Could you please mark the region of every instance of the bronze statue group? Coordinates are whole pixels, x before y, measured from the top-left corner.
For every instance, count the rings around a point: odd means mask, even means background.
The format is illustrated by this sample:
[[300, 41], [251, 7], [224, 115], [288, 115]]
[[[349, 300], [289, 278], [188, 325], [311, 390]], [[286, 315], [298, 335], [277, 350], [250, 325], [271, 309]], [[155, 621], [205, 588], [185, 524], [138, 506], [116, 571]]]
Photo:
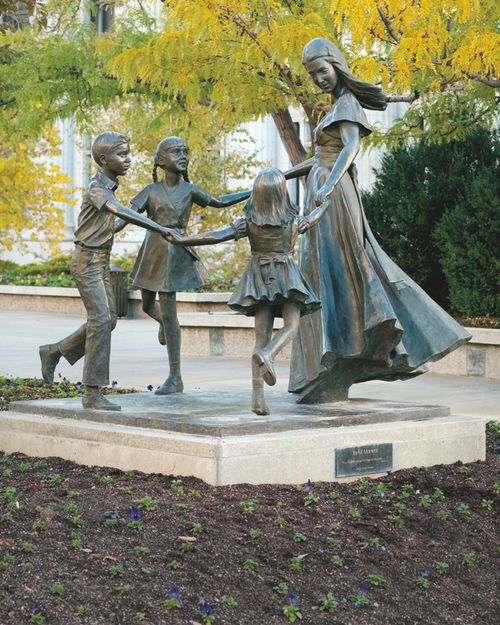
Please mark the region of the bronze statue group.
[[[270, 413], [264, 398], [263, 384], [276, 384], [273, 361], [282, 348], [293, 340], [289, 390], [298, 394], [300, 402], [313, 403], [346, 400], [351, 384], [373, 379], [406, 379], [424, 372], [426, 361], [437, 360], [470, 339], [470, 335], [443, 310], [386, 255], [374, 237], [362, 209], [354, 162], [362, 138], [371, 132], [364, 109], [385, 110], [387, 100], [381, 88], [353, 77], [340, 50], [328, 39], [313, 39], [304, 48], [302, 62], [317, 88], [332, 95], [332, 106], [315, 128], [315, 155], [284, 173], [272, 167], [258, 173], [251, 191], [217, 197], [188, 181], [189, 150], [184, 140], [172, 136], [160, 141], [154, 156], [153, 181], [131, 200], [132, 208], [123, 207], [114, 197], [119, 177], [125, 174], [130, 163], [128, 138], [111, 130], [96, 137], [91, 152], [99, 168], [85, 192], [75, 234], [75, 249], [71, 269], [87, 312], [87, 322], [66, 339], [39, 348], [44, 381], [52, 383], [59, 359], [63, 356], [72, 364], [85, 355], [83, 408], [117, 410], [121, 407], [106, 400], [100, 389], [109, 383], [110, 335], [117, 321], [109, 273], [109, 260], [114, 234], [130, 222], [148, 229], [132, 272], [133, 286], [141, 290], [143, 310], [159, 323], [159, 341], [167, 347], [170, 373], [155, 393], [162, 396], [183, 391], [180, 363], [181, 333], [176, 311], [176, 291], [197, 289], [203, 284], [199, 258], [193, 247], [249, 237], [251, 257], [229, 304], [232, 309], [255, 318], [256, 345], [252, 356], [252, 412], [263, 416]], [[226, 228], [193, 236], [185, 235], [193, 204], [223, 208], [245, 200], [244, 215]], [[307, 174], [305, 205], [302, 215], [288, 195], [286, 180]], [[293, 258], [294, 241], [301, 236], [298, 265]], [[273, 334], [274, 317], [283, 317], [283, 327]], [[159, 181], [157, 169], [164, 173]]]

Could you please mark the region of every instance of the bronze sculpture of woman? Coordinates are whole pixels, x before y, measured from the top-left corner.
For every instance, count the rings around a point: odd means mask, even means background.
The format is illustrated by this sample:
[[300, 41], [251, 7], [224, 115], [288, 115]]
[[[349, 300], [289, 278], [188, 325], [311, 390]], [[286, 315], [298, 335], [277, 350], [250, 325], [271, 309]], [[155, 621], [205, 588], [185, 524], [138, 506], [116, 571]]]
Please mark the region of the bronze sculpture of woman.
[[392, 380], [409, 378], [425, 371], [424, 362], [438, 359], [470, 339], [470, 335], [443, 310], [388, 257], [374, 237], [363, 211], [353, 162], [360, 146], [360, 139], [372, 132], [363, 109], [382, 110], [386, 109], [386, 96], [380, 87], [360, 80], [352, 75], [340, 50], [329, 40], [316, 38], [305, 45], [302, 61], [313, 81], [320, 89], [332, 96], [332, 107], [320, 121], [314, 132], [316, 148], [314, 157], [285, 172], [287, 179], [308, 174], [305, 204], [306, 215], [329, 197], [328, 207], [318, 227], [307, 232], [301, 241], [299, 267], [322, 303], [322, 310], [301, 319], [299, 334], [293, 345], [289, 390], [301, 394], [299, 402], [312, 403], [346, 399], [349, 387], [354, 383], [375, 379]]

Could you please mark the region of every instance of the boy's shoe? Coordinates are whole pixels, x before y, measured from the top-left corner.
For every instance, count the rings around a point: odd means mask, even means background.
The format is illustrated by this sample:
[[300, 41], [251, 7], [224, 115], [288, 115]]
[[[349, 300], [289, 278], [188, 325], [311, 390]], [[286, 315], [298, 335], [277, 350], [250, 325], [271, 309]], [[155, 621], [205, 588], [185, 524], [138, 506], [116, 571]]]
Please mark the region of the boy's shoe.
[[43, 380], [48, 384], [53, 384], [55, 369], [62, 355], [55, 345], [47, 344], [39, 347], [39, 352], [41, 363], [41, 371]]
[[98, 387], [86, 387], [82, 399], [82, 404], [85, 409], [103, 410], [120, 411], [122, 407], [109, 401], [100, 391]]
[[165, 381], [162, 385], [155, 390], [155, 395], [166, 395], [178, 393], [182, 393], [184, 388], [182, 380], [179, 376], [175, 376], [170, 375]]
[[276, 385], [276, 376], [273, 364], [265, 350], [260, 349], [255, 351], [252, 357], [253, 362], [259, 366], [260, 372], [263, 379], [265, 383], [271, 386]]

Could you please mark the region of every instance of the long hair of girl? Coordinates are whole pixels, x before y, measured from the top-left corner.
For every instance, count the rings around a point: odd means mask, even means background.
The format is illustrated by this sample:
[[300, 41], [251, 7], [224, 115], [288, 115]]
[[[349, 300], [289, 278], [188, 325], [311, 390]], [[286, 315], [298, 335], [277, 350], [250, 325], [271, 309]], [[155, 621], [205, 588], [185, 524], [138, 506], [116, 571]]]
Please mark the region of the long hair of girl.
[[245, 206], [246, 217], [255, 224], [259, 226], [269, 225], [272, 226], [279, 226], [288, 223], [292, 218], [298, 214], [298, 207], [294, 205], [289, 196], [284, 175], [278, 168], [266, 168], [259, 172], [254, 182], [251, 196]]

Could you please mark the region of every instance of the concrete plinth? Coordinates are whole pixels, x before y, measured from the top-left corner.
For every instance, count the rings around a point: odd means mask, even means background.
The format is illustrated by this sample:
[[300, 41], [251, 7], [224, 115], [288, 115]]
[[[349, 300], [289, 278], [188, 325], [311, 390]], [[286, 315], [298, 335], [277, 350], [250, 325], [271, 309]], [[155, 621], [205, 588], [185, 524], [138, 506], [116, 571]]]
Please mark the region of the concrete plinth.
[[271, 417], [258, 417], [249, 411], [250, 393], [219, 390], [201, 390], [168, 397], [158, 397], [150, 393], [117, 396], [112, 399], [123, 407], [121, 412], [83, 411], [79, 399], [46, 400], [12, 403], [10, 412], [0, 413], [0, 448], [5, 452], [19, 452], [38, 457], [56, 456], [88, 465], [106, 466], [182, 476], [192, 475], [214, 485], [242, 483], [301, 483], [308, 479], [330, 481], [357, 478], [339, 478], [336, 469], [336, 453], [347, 448], [391, 449], [390, 461], [382, 471], [462, 461], [467, 462], [484, 459], [485, 451], [484, 421], [476, 417], [452, 417], [447, 407], [362, 399], [319, 405], [296, 405], [294, 396], [287, 393], [270, 393]]

